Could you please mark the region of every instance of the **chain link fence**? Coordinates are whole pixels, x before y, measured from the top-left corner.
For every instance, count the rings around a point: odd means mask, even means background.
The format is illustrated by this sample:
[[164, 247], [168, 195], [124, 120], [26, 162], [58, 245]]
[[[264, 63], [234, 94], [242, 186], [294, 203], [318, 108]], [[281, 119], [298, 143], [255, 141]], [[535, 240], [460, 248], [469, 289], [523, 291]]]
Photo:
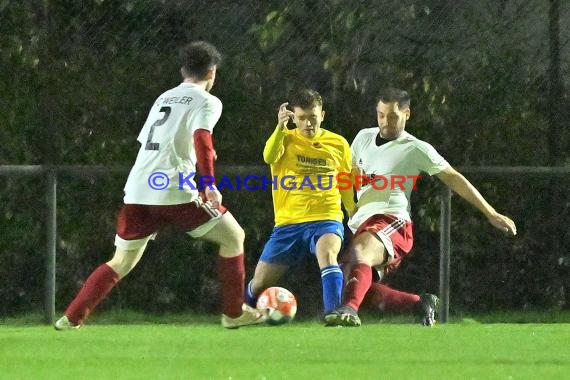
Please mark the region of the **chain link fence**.
[[[361, 128], [375, 125], [375, 93], [384, 86], [403, 87], [411, 92], [413, 114], [407, 128], [413, 134], [430, 142], [454, 165], [569, 166], [568, 89], [570, 82], [570, 3], [558, 0], [400, 1], [315, 0], [267, 1], [116, 0], [112, 1], [0, 0], [0, 164], [76, 164], [131, 165], [138, 149], [136, 137], [156, 96], [181, 81], [176, 56], [178, 46], [200, 38], [216, 44], [224, 56], [213, 93], [224, 102], [224, 112], [214, 134], [220, 165], [263, 164], [260, 152], [275, 123], [277, 107], [298, 87], [313, 87], [323, 94], [327, 115], [324, 126], [351, 140]], [[508, 178], [478, 178], [474, 181], [501, 211], [515, 215], [524, 225], [517, 241], [498, 242], [501, 252], [515, 252], [527, 261], [500, 261], [520, 274], [494, 276], [482, 269], [474, 275], [469, 259], [488, 268], [481, 256], [498, 255], [496, 247], [485, 245], [490, 231], [478, 225], [485, 222], [473, 209], [464, 215], [470, 223], [457, 222], [462, 253], [455, 260], [453, 287], [462, 291], [453, 300], [456, 310], [547, 307], [567, 307], [569, 261], [567, 180], [556, 178], [514, 186]], [[124, 177], [93, 178], [91, 186], [70, 178], [59, 204], [60, 219], [64, 220], [58, 243], [59, 297], [62, 308], [90, 269], [111, 254], [114, 217], [119, 207]], [[3, 315], [37, 309], [41, 282], [25, 282], [41, 260], [36, 209], [33, 203], [39, 188], [20, 179], [7, 179], [2, 185], [0, 266], [19, 268], [2, 274]], [[135, 274], [108, 304], [176, 311], [194, 306], [201, 311], [212, 310], [205, 294], [215, 294], [206, 247], [200, 243], [159, 243], [148, 261], [159, 260], [146, 278], [168, 278], [160, 293], [136, 300], [147, 284]], [[249, 274], [270, 230], [273, 216], [270, 195], [228, 194], [227, 199], [248, 234]], [[436, 251], [438, 205], [436, 184], [426, 180], [423, 191], [414, 198], [418, 252]], [[434, 255], [418, 253], [396, 276], [394, 284], [415, 291], [436, 291], [437, 277]], [[319, 308], [318, 272], [309, 262], [307, 273], [295, 272], [308, 290], [298, 289], [303, 299]], [[504, 284], [490, 302], [481, 300], [487, 288]], [[172, 251], [197, 251], [198, 260], [182, 254], [173, 256]], [[514, 290], [534, 295], [517, 299], [508, 298]], [[540, 278], [537, 284], [524, 283], [527, 278]], [[464, 295], [471, 287], [473, 296]]]

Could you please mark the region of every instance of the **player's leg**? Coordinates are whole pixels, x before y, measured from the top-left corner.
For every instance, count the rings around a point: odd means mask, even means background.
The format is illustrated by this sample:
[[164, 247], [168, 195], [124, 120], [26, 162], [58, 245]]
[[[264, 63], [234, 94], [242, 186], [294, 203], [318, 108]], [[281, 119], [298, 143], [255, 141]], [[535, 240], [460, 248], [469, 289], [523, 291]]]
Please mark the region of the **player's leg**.
[[361, 303], [372, 282], [372, 267], [382, 267], [394, 261], [396, 252], [409, 252], [413, 243], [411, 222], [389, 215], [378, 214], [371, 217], [360, 226], [351, 242], [348, 250], [347, 265], [346, 270], [348, 274], [344, 291], [343, 305], [334, 312], [324, 317], [328, 324], [341, 324], [347, 326], [359, 326], [360, 322], [357, 313]]
[[378, 282], [373, 282], [365, 296], [362, 306], [376, 311], [385, 312], [406, 313], [415, 311], [420, 301], [420, 295], [397, 290], [392, 288], [385, 284]]
[[421, 295], [397, 290], [379, 282], [373, 282], [364, 300], [362, 305], [373, 310], [384, 312], [413, 313], [418, 317], [420, 323], [425, 326], [433, 326], [436, 322], [436, 316], [439, 310], [439, 298], [433, 294], [425, 293]]
[[248, 282], [245, 292], [245, 298], [248, 305], [255, 307], [257, 302], [258, 296], [262, 291], [269, 287], [278, 285], [279, 281], [288, 269], [288, 265], [267, 262], [259, 260], [256, 266], [253, 278]]
[[372, 282], [372, 267], [379, 266], [386, 262], [388, 256], [383, 242], [377, 238], [375, 234], [367, 231], [363, 231], [354, 237], [348, 252], [348, 273], [347, 282], [345, 286], [343, 304], [349, 306], [357, 311]]
[[81, 326], [86, 319], [100, 302], [105, 298], [118, 282], [130, 272], [138, 262], [143, 255], [146, 244], [142, 247], [137, 249], [125, 250], [117, 248], [114, 257], [109, 261], [101, 265], [93, 271], [87, 279], [77, 295], [69, 305], [65, 312], [63, 317], [56, 323], [55, 327], [65, 327], [66, 321], [72, 326]]
[[[321, 235], [316, 242], [315, 251], [320, 270], [323, 293], [324, 314], [326, 315], [330, 313], [340, 306], [342, 293], [343, 275], [338, 263], [337, 258], [342, 245], [342, 234], [342, 226], [339, 222], [339, 229], [334, 232], [327, 232]], [[325, 222], [323, 224], [332, 224], [332, 222]]]
[[[377, 271], [374, 271], [373, 274], [379, 273], [379, 278], [375, 278], [369, 289], [363, 302], [363, 304], [375, 310], [379, 310], [385, 312], [414, 312], [419, 318], [421, 323], [426, 326], [431, 326], [435, 323], [435, 319], [439, 304], [439, 299], [435, 295], [426, 293], [421, 295], [400, 291], [392, 288], [381, 282], [385, 274], [393, 272], [400, 264], [410, 251], [413, 245], [412, 222], [395, 219], [391, 220], [386, 216], [378, 221], [389, 224], [378, 230], [380, 239], [387, 244], [392, 246], [392, 251], [386, 261], [386, 265], [380, 267], [376, 266]], [[381, 227], [380, 223], [376, 227]]]
[[87, 279], [77, 295], [67, 308], [63, 317], [56, 322], [54, 327], [59, 330], [81, 326], [85, 320], [99, 303], [106, 297], [116, 284], [134, 268], [142, 256], [148, 242], [152, 238], [156, 228], [152, 218], [149, 218], [148, 207], [137, 205], [124, 205], [119, 215], [117, 223], [117, 234], [115, 240], [116, 250], [112, 259], [96, 268]]
[[246, 288], [246, 302], [252, 306], [256, 305], [258, 295], [268, 287], [278, 285], [278, 282], [287, 270], [301, 259], [303, 254], [302, 237], [306, 222], [299, 224], [293, 224], [275, 227], [264, 247], [256, 268], [253, 279], [249, 282]]
[[372, 282], [372, 268], [379, 269], [386, 273], [396, 268], [400, 263], [403, 257], [409, 253], [413, 244], [412, 225], [410, 221], [392, 216], [379, 214], [371, 217], [360, 226], [349, 252], [352, 256], [349, 260], [350, 272], [345, 291], [344, 304], [357, 309], [361, 303]]
[[374, 235], [367, 231], [361, 231], [355, 235], [348, 249], [347, 265], [348, 275], [344, 290], [344, 295], [343, 304], [337, 308], [332, 312], [325, 315], [325, 321], [327, 325], [332, 326], [339, 325], [351, 327], [355, 327], [360, 326], [361, 322], [358, 316], [358, 310], [372, 282], [372, 267], [380, 265], [386, 261], [387, 255], [386, 250], [382, 242]]
[[199, 238], [215, 243], [219, 246], [218, 257], [218, 278], [221, 284], [222, 308], [224, 314], [232, 318], [240, 316], [242, 312], [244, 281], [245, 274], [244, 261], [244, 245], [245, 233], [243, 229], [235, 219], [231, 213], [226, 212], [209, 231]]
[[[406, 312], [413, 311], [418, 315], [422, 324], [431, 327], [435, 322], [435, 314], [438, 308], [439, 300], [436, 296], [429, 294], [418, 295], [393, 289], [379, 282], [386, 273], [394, 272], [412, 248], [413, 242], [412, 226], [411, 222], [384, 215], [379, 217], [368, 226], [368, 232], [374, 232], [385, 248], [385, 261], [380, 265], [374, 264], [370, 265], [376, 268], [382, 278], [376, 278], [369, 288], [364, 302], [376, 310]], [[363, 272], [368, 272], [366, 267]], [[386, 246], [391, 247], [389, 251]]]
[[247, 286], [245, 295], [246, 301], [250, 306], [255, 307], [258, 295], [264, 290], [269, 287], [278, 285], [278, 282], [289, 268], [296, 263], [300, 256], [300, 250], [298, 248], [302, 239], [303, 225], [291, 224], [292, 225], [278, 226], [273, 229], [269, 238], [265, 244], [254, 273], [254, 276]]
[[258, 311], [244, 304], [244, 280], [245, 276], [244, 257], [244, 244], [245, 234], [243, 229], [230, 213], [226, 211], [207, 232], [199, 237], [203, 239], [215, 243], [219, 245], [218, 269], [218, 277], [221, 284], [222, 302], [222, 325], [227, 328], [234, 328], [263, 322], [264, 318]]

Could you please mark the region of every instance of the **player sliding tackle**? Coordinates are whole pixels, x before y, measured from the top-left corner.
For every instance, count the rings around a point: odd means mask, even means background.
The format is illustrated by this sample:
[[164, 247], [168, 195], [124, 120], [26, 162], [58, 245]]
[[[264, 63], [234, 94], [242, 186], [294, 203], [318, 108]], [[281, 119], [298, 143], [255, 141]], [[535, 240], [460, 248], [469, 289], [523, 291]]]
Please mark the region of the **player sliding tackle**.
[[[340, 303], [343, 279], [342, 273], [337, 262], [337, 256], [341, 247], [344, 231], [342, 223], [343, 217], [341, 202], [349, 213], [354, 211], [353, 191], [351, 186], [341, 190], [337, 188], [337, 173], [350, 172], [351, 166], [350, 147], [344, 138], [320, 127], [325, 115], [322, 98], [319, 93], [313, 90], [306, 89], [299, 92], [292, 98], [290, 103], [283, 103], [278, 110], [278, 124], [267, 142], [263, 153], [265, 162], [271, 166], [271, 176], [280, 178], [291, 175], [298, 184], [309, 176], [311, 183], [317, 183], [319, 175], [335, 182], [318, 190], [312, 189], [308, 186], [290, 188], [274, 187], [272, 192], [275, 217], [275, 226], [264, 248], [256, 268], [255, 273], [246, 290], [246, 299], [249, 306], [254, 306], [258, 295], [267, 287], [274, 286], [289, 268], [299, 262], [306, 256], [316, 257], [321, 273], [324, 309], [326, 314], [331, 313]], [[286, 125], [291, 118], [297, 127], [289, 131]], [[289, 104], [294, 111], [286, 109]]]
[[[345, 286], [343, 304], [325, 317], [327, 325], [357, 326], [361, 324], [357, 312], [365, 296], [375, 309], [401, 311], [416, 309], [420, 314], [423, 325], [432, 326], [435, 322], [435, 314], [439, 300], [433, 295], [420, 296], [395, 290], [381, 283], [382, 276], [396, 269], [404, 257], [410, 252], [413, 243], [412, 224], [410, 217], [410, 197], [413, 186], [410, 179], [403, 188], [385, 188], [381, 190], [369, 183], [357, 191], [357, 212], [349, 219], [349, 227], [355, 233], [348, 251], [347, 282]], [[498, 213], [466, 178], [452, 167], [431, 145], [418, 139], [405, 131], [406, 122], [411, 117], [410, 98], [406, 90], [388, 89], [381, 94], [376, 108], [378, 128], [368, 128], [360, 131], [351, 145], [354, 167], [363, 176], [417, 176], [421, 171], [436, 176], [451, 189], [482, 212], [493, 226], [504, 232], [516, 235], [516, 226], [511, 219]], [[373, 284], [372, 279], [376, 274], [379, 281]]]

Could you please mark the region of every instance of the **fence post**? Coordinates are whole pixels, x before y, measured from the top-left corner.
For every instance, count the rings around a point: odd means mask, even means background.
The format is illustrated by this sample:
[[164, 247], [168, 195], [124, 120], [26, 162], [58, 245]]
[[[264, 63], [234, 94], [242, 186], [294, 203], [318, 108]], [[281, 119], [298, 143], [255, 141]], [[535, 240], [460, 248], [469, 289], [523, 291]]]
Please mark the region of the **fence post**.
[[449, 314], [450, 278], [450, 251], [451, 199], [451, 190], [445, 185], [441, 197], [440, 220], [440, 252], [439, 275], [439, 296], [441, 301], [440, 310], [440, 322], [445, 324], [448, 320]]
[[57, 175], [55, 169], [49, 169], [47, 173], [47, 218], [46, 222], [47, 228], [46, 265], [45, 298], [45, 319], [46, 323], [53, 324], [55, 320], [55, 299], [56, 277], [56, 247], [57, 225]]

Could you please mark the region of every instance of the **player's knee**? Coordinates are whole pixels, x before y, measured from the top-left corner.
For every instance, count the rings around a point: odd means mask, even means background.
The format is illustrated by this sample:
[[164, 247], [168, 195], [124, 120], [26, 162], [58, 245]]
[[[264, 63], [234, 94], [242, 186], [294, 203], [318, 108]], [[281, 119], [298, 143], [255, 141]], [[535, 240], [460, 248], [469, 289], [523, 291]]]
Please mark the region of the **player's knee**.
[[121, 278], [125, 277], [134, 267], [136, 264], [134, 263], [121, 261], [113, 260], [113, 259], [106, 263], [116, 273]]
[[235, 223], [235, 225], [230, 229], [228, 234], [224, 238], [223, 245], [228, 251], [235, 252], [235, 256], [236, 255], [243, 253], [243, 248], [245, 237], [245, 232], [239, 224]]
[[370, 253], [360, 245], [356, 245], [351, 248], [349, 258], [351, 263], [366, 263], [370, 265], [371, 260]]
[[317, 252], [316, 257], [317, 255], [317, 260], [321, 268], [327, 266], [337, 264], [337, 260], [338, 252], [334, 249], [324, 249], [326, 250], [321, 250]]
[[123, 278], [135, 267], [139, 260], [142, 253], [143, 247], [142, 251], [141, 249], [127, 251], [117, 250], [114, 256], [111, 260], [107, 262], [107, 265], [116, 272], [119, 278]]
[[362, 259], [365, 255], [365, 250], [361, 248], [363, 247], [357, 246], [356, 246], [351, 250], [352, 254], [351, 257], [353, 260], [357, 260]]

